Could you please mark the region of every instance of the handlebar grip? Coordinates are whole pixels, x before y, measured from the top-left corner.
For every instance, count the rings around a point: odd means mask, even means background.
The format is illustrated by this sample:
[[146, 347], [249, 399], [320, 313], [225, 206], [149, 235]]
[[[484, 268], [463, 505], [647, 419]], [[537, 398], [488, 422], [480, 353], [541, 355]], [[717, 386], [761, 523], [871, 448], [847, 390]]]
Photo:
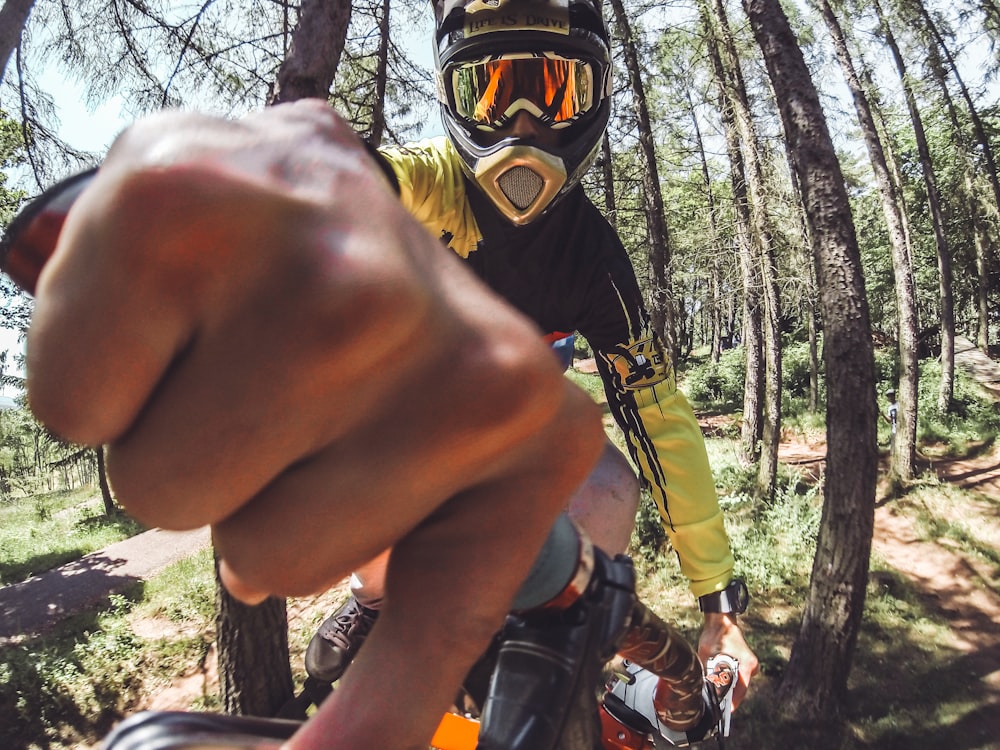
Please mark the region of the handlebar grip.
[[0, 268], [16, 285], [29, 294], [34, 295], [38, 278], [44, 266], [54, 251], [68, 212], [79, 195], [89, 185], [98, 169], [94, 168], [63, 180], [50, 187], [22, 208], [9, 225], [0, 242]]
[[684, 636], [636, 598], [633, 607], [632, 621], [618, 650], [619, 655], [645, 668], [659, 677], [660, 681], [653, 695], [653, 705], [659, 720], [671, 730], [683, 732], [698, 724], [706, 708], [703, 698], [704, 670], [697, 652]]

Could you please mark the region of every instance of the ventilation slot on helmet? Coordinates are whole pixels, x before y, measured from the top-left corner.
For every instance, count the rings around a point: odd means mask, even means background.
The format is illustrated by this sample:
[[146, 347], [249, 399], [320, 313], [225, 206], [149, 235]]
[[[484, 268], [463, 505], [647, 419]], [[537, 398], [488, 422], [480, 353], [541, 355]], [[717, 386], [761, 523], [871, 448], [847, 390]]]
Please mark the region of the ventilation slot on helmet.
[[520, 165], [512, 168], [499, 177], [498, 184], [504, 195], [512, 204], [520, 210], [526, 209], [534, 202], [541, 192], [544, 186], [544, 180], [535, 172], [526, 166]]

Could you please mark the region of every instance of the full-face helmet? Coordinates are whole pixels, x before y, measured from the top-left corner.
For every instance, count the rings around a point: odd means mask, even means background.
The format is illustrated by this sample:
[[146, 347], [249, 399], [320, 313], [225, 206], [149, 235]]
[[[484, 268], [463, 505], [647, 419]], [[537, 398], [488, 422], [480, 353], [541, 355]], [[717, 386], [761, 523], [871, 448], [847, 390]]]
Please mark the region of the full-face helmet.
[[[580, 181], [598, 153], [610, 113], [611, 69], [608, 35], [599, 0], [435, 0], [435, 58], [438, 94], [444, 126], [462, 161], [464, 171], [508, 220], [520, 226], [532, 222], [552, 207]], [[495, 135], [524, 110], [553, 132], [551, 140]]]

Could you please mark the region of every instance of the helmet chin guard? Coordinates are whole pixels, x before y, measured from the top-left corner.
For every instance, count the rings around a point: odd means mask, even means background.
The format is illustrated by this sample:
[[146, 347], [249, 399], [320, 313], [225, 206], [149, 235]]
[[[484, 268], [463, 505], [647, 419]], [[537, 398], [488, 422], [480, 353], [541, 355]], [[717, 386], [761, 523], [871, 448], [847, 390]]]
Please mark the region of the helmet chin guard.
[[526, 225], [539, 216], [550, 204], [566, 183], [567, 175], [562, 160], [542, 150], [529, 145], [509, 145], [477, 161], [474, 172], [475, 181], [503, 215], [515, 225]]

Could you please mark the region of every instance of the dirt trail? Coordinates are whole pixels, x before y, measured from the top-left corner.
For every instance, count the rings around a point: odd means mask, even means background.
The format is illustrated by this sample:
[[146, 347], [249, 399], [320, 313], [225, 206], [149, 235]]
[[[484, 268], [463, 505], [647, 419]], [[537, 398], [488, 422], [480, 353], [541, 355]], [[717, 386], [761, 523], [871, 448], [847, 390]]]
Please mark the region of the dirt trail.
[[208, 527], [188, 532], [175, 532], [153, 529], [89, 554], [79, 559], [16, 584], [0, 587], [0, 644], [44, 630], [60, 620], [157, 573], [172, 563], [184, 558], [205, 547], [209, 542]]
[[[997, 624], [1000, 620], [1000, 593], [988, 584], [997, 576], [984, 563], [947, 538], [927, 539], [900, 504], [889, 498], [876, 506], [872, 554], [911, 583], [927, 607], [948, 623], [954, 639], [951, 645], [956, 651], [970, 657], [967, 661], [972, 667], [970, 676], [980, 681], [986, 702], [996, 707], [981, 712], [982, 730], [994, 737], [1000, 735], [1000, 638]], [[926, 459], [928, 466], [941, 480], [978, 494], [967, 500], [962, 511], [963, 519], [981, 519], [980, 531], [987, 534], [991, 528], [994, 548], [1000, 549], [1000, 527], [996, 500], [1000, 498], [1000, 446], [996, 446], [981, 455], [960, 459]], [[977, 349], [965, 338], [956, 339], [956, 364], [970, 373], [996, 400], [1000, 400], [1000, 367]], [[798, 465], [815, 479], [823, 474], [826, 450], [825, 440], [799, 441], [782, 444], [778, 456], [783, 462]]]

